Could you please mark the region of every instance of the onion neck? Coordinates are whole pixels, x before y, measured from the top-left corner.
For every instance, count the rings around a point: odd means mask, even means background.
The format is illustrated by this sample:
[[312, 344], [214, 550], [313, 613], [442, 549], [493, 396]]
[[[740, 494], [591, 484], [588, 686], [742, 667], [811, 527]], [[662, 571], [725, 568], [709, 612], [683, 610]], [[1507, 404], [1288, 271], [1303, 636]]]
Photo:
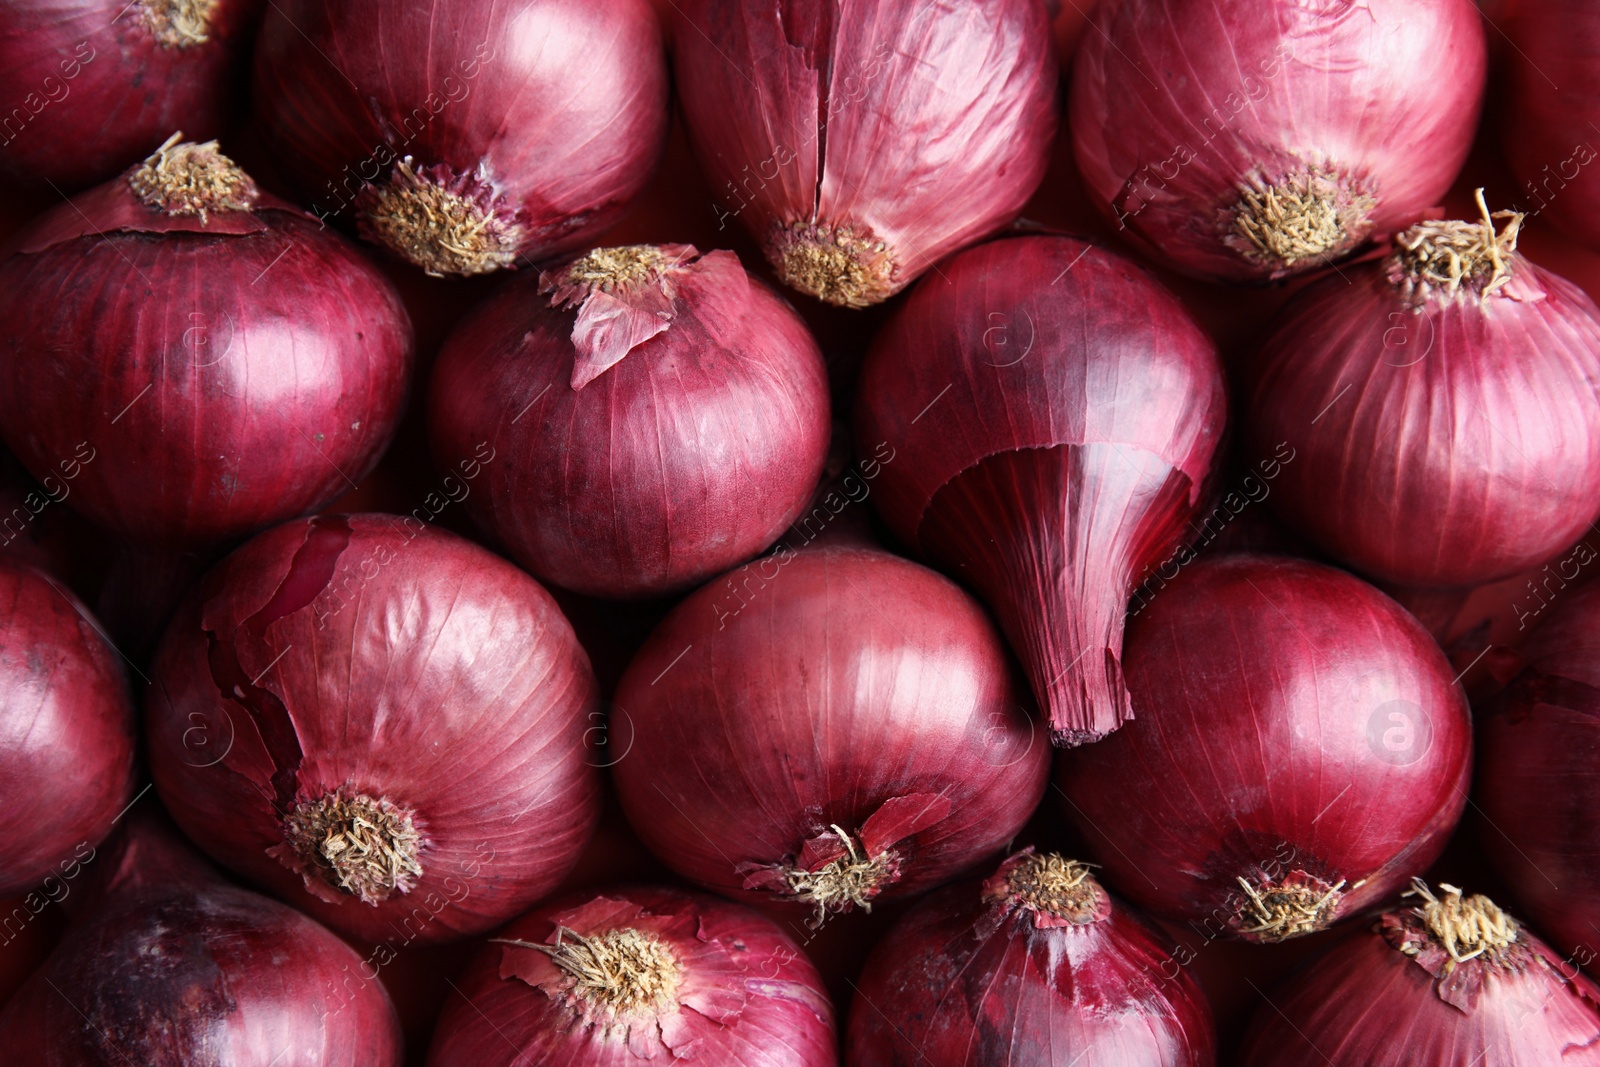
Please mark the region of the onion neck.
[[127, 181], [133, 193], [146, 206], [172, 217], [198, 217], [204, 225], [210, 215], [252, 211], [260, 195], [256, 184], [238, 165], [220, 152], [216, 141], [199, 144], [181, 141], [182, 133], [173, 134], [159, 149], [128, 175]]
[[412, 890], [423, 871], [420, 861], [424, 843], [411, 810], [348, 788], [335, 790], [317, 799], [299, 803], [283, 822], [284, 844], [299, 862], [300, 871], [308, 882], [314, 878], [336, 892], [376, 906], [397, 892], [403, 894]]
[[1230, 209], [1229, 244], [1247, 258], [1265, 266], [1277, 277], [1333, 259], [1366, 239], [1372, 228], [1371, 213], [1377, 202], [1359, 184], [1335, 168], [1318, 167], [1288, 173], [1270, 182], [1259, 176], [1240, 185], [1239, 198]]
[[205, 44], [210, 38], [211, 20], [221, 0], [142, 0], [143, 19], [151, 32], [163, 46], [176, 48], [189, 48]]
[[512, 267], [525, 239], [525, 229], [487, 182], [476, 177], [458, 175], [443, 165], [416, 169], [410, 156], [396, 164], [386, 184], [365, 187], [359, 197], [360, 227], [366, 236], [433, 276], [485, 274]]
[[1326, 929], [1337, 916], [1346, 883], [1344, 879], [1332, 885], [1302, 870], [1296, 870], [1282, 878], [1263, 878], [1255, 881], [1242, 877], [1236, 879], [1240, 888], [1231, 925], [1234, 932], [1244, 939], [1260, 943], [1274, 943]]
[[882, 302], [903, 286], [897, 279], [899, 265], [893, 251], [867, 227], [846, 222], [837, 224], [798, 221], [776, 226], [766, 251], [781, 280], [792, 288], [830, 304], [861, 309]]
[[607, 1015], [666, 1014], [676, 1009], [678, 992], [683, 976], [683, 966], [669, 945], [657, 937], [633, 927], [623, 927], [586, 936], [568, 928], [559, 927], [554, 945], [507, 939], [493, 939], [497, 942], [535, 950], [547, 955], [566, 980], [568, 992], [589, 1007]]
[[[1410, 302], [1419, 307], [1429, 301], [1448, 302], [1470, 294], [1485, 300], [1510, 282], [1517, 260], [1516, 251], [1523, 215], [1509, 210], [1491, 214], [1481, 188], [1475, 193], [1481, 216], [1478, 221], [1425, 221], [1414, 226], [1395, 237], [1396, 248], [1389, 261], [1389, 276]], [[1506, 220], [1504, 227], [1496, 232], [1494, 220]]]

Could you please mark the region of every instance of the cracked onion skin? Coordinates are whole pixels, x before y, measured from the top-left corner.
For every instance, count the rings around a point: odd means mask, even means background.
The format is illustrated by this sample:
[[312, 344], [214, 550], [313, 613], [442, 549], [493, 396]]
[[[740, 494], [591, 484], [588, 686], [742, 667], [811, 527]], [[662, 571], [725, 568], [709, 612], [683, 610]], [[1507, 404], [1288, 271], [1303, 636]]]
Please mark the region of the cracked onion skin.
[[1062, 753], [1056, 772], [1068, 816], [1082, 831], [1110, 886], [1152, 914], [1198, 924], [1208, 937], [1233, 936], [1267, 943], [1315, 931], [1386, 898], [1439, 856], [1466, 803], [1471, 759], [1471, 723], [1453, 670], [1427, 631], [1395, 602], [1342, 570], [1287, 557], [1240, 555], [1194, 563], [1177, 581], [1158, 591], [1130, 625], [1126, 662], [1136, 719], [1097, 747]]
[[943, 257], [994, 232], [1015, 218], [1044, 175], [1057, 128], [1057, 68], [1045, 6], [1033, 0], [966, 0], [958, 4], [925, 4], [912, 0], [788, 0], [759, 4], [733, 0], [685, 0], [674, 35], [676, 82], [689, 133], [717, 198], [719, 227], [736, 220], [753, 235], [785, 284], [835, 305], [863, 307], [878, 303], [904, 288]]
[[1466, 159], [1477, 125], [1486, 77], [1486, 45], [1477, 7], [1469, 0], [1108, 0], [1098, 6], [1075, 61], [1068, 109], [1075, 154], [1091, 198], [1115, 228], [1166, 264], [1202, 278], [1255, 283], [1324, 268], [1368, 240], [1408, 225], [1441, 200]]
[[[1215, 1036], [1209, 1008], [1193, 975], [1177, 964], [1169, 941], [1098, 885], [1085, 867], [1028, 850], [1008, 858], [990, 879], [947, 887], [919, 903], [876, 944], [857, 985], [846, 1045], [848, 1067], [986, 1067], [991, 1064], [1026, 1064], [1035, 1067], [1211, 1067], [1216, 1061]], [[1049, 863], [1057, 875], [1065, 868], [1084, 879], [1062, 900], [1018, 889], [1033, 868]]]
[[317, 517], [285, 524], [254, 538], [208, 573], [171, 623], [153, 662], [145, 725], [152, 777], [175, 821], [209, 856], [342, 933], [375, 942], [438, 943], [477, 933], [503, 922], [555, 887], [575, 863], [600, 814], [599, 772], [584, 759], [583, 734], [597, 705], [597, 687], [586, 655], [549, 593], [510, 563], [463, 539], [410, 518], [372, 514]]
[[[455, 983], [462, 996], [449, 998], [435, 1030], [427, 1067], [516, 1067], [533, 1062], [574, 1067], [626, 1067], [633, 1064], [690, 1061], [702, 1067], [836, 1067], [833, 1011], [817, 972], [802, 949], [774, 921], [753, 910], [709, 895], [662, 887], [632, 886], [573, 894], [547, 904], [513, 922], [478, 953]], [[624, 981], [613, 989], [627, 989], [634, 997], [619, 1004], [557, 963], [550, 953], [560, 946], [602, 939], [620, 932], [633, 932], [666, 950], [651, 961], [665, 966], [665, 981], [647, 988], [659, 997], [644, 996]]]
[[250, 30], [263, 6], [262, 0], [99, 0], [7, 0], [0, 23], [0, 112], [0, 173], [14, 181], [69, 193], [107, 179], [154, 151], [175, 128], [203, 141], [223, 133], [229, 122], [236, 72]]
[[980, 594], [993, 611], [1025, 669], [1058, 745], [1079, 745], [1103, 738], [1132, 717], [1120, 662], [1128, 598], [1146, 572], [1182, 541], [1204, 494], [1226, 418], [1224, 381], [1214, 346], [1175, 299], [1130, 260], [1070, 237], [1026, 236], [1001, 239], [959, 254], [915, 290], [874, 342], [859, 384], [856, 439], [868, 448], [885, 441], [899, 457], [884, 467], [876, 500], [879, 513], [902, 540]]
[[746, 274], [734, 253], [682, 246], [636, 246], [596, 251], [528, 281], [516, 280], [456, 329], [440, 355], [429, 396], [431, 438], [440, 465], [450, 467], [487, 441], [500, 455], [464, 502], [471, 513], [519, 562], [543, 580], [593, 596], [616, 598], [658, 596], [697, 585], [765, 550], [797, 517], [817, 486], [828, 448], [830, 421], [826, 368], [804, 322], [779, 296]]
[[1046, 785], [1049, 744], [1030, 716], [1000, 638], [978, 604], [951, 582], [932, 571], [874, 548], [819, 543], [796, 550], [786, 547], [692, 593], [659, 625], [627, 668], [616, 694], [611, 720], [628, 722], [634, 743], [611, 770], [624, 812], [645, 845], [682, 876], [736, 900], [810, 909], [817, 924], [832, 914], [870, 908], [874, 899], [908, 896], [946, 881], [999, 852], [1032, 814]]

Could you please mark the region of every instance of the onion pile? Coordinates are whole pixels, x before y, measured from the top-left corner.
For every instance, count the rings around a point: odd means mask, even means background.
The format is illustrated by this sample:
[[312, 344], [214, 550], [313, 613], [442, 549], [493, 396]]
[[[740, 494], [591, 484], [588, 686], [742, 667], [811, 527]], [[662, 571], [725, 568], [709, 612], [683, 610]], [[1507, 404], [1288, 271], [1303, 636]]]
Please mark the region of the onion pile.
[[638, 246], [595, 250], [532, 281], [511, 285], [451, 335], [429, 389], [434, 452], [446, 469], [488, 445], [498, 457], [465, 503], [479, 521], [528, 569], [545, 580], [592, 595], [614, 597], [657, 595], [695, 585], [765, 550], [798, 515], [817, 485], [829, 443], [827, 375], [819, 352], [800, 318], [724, 250], [702, 255], [691, 246]]
[[1187, 535], [1186, 523], [1197, 510], [1223, 428], [1225, 396], [1215, 348], [1175, 300], [1134, 264], [1103, 249], [1070, 238], [1034, 236], [995, 241], [957, 256], [915, 291], [875, 342], [860, 381], [857, 438], [864, 448], [884, 445], [896, 458], [883, 467], [877, 508], [898, 535], [978, 590], [993, 610], [1023, 663], [1058, 744], [1077, 745], [1100, 739], [1132, 717], [1121, 666], [1123, 622], [1132, 588]]

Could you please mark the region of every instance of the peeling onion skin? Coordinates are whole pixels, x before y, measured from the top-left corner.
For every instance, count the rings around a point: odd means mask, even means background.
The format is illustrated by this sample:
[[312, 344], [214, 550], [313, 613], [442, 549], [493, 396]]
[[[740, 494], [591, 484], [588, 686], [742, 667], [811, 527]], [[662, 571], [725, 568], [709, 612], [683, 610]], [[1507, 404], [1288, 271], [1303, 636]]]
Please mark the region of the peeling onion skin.
[[[180, 610], [156, 654], [146, 709], [146, 740], [156, 788], [179, 825], [209, 856], [342, 933], [371, 941], [442, 942], [485, 931], [511, 917], [554, 888], [574, 865], [600, 814], [599, 772], [583, 758], [583, 734], [597, 705], [597, 687], [586, 655], [550, 595], [514, 566], [463, 539], [395, 515], [322, 516], [285, 524], [257, 537], [214, 568]], [[340, 890], [318, 861], [294, 849], [289, 816], [340, 790], [410, 813], [419, 841], [406, 846], [420, 868], [410, 883], [374, 884], [368, 871]]]
[[[545, 294], [572, 266], [512, 283], [456, 330], [443, 349], [429, 394], [431, 437], [441, 467], [452, 468], [487, 442], [498, 455], [464, 501], [476, 520], [540, 579], [593, 596], [627, 598], [663, 595], [701, 583], [765, 550], [799, 514], [817, 485], [828, 449], [830, 418], [827, 378], [821, 354], [800, 318], [780, 297], [746, 274], [733, 253], [669, 246], [683, 264], [670, 270], [670, 299], [657, 288], [632, 298], [653, 330], [672, 315], [664, 330], [623, 352], [595, 353], [580, 331], [591, 311], [559, 310]], [[589, 293], [595, 314], [610, 317], [627, 293]], [[642, 308], [654, 294], [668, 310]]]
[[0, 556], [0, 897], [21, 894], [91, 857], [134, 792], [135, 716], [121, 662], [75, 596], [34, 568]]
[[366, 964], [353, 948], [300, 912], [251, 892], [219, 884], [126, 897], [71, 932], [48, 961], [0, 1012], [0, 1056], [35, 1067], [78, 1067], [133, 1063], [156, 1067], [396, 1067], [402, 1063], [402, 1037], [396, 1012], [380, 982], [354, 979]]
[[1132, 716], [1122, 676], [1122, 634], [1129, 596], [1148, 570], [1183, 540], [1202, 497], [1226, 420], [1224, 381], [1214, 347], [1178, 302], [1130, 260], [1069, 237], [1030, 236], [1001, 239], [960, 254], [915, 290], [874, 342], [859, 384], [856, 437], [865, 449], [885, 441], [897, 458], [885, 464], [874, 503], [895, 534], [984, 597], [1021, 660], [1059, 745], [1095, 742]]
[[[1047, 783], [1049, 744], [1028, 713], [1001, 640], [979, 606], [948, 579], [877, 549], [819, 544], [796, 551], [787, 547], [696, 591], [663, 621], [630, 664], [617, 690], [613, 720], [625, 715], [633, 734], [632, 748], [611, 770], [624, 811], [643, 843], [679, 874], [732, 899], [810, 909], [815, 923], [833, 913], [871, 907], [872, 899], [907, 896], [942, 883], [999, 852], [1032, 814]], [[820, 881], [806, 889], [790, 875], [847, 868], [850, 856], [882, 864], [856, 896], [834, 896]]]
[[[664, 145], [668, 122], [669, 81], [659, 21], [648, 0], [452, 0], [426, 5], [374, 0], [291, 0], [268, 10], [256, 56], [253, 98], [265, 136], [282, 153], [290, 176], [319, 218], [357, 219], [364, 235], [434, 275], [487, 273], [578, 247], [615, 222], [652, 175]], [[453, 255], [430, 229], [410, 248], [381, 223], [380, 193], [395, 186], [399, 165], [409, 157], [417, 174], [452, 190], [492, 217], [501, 239], [479, 248], [465, 226], [453, 242], [466, 251]]]
[[[1474, 135], [1485, 86], [1486, 50], [1480, 15], [1471, 0], [1116, 0], [1100, 4], [1075, 59], [1068, 118], [1077, 160], [1091, 198], [1116, 228], [1165, 264], [1202, 278], [1252, 283], [1325, 267], [1365, 241], [1408, 225], [1441, 200], [1466, 158]], [[1329, 213], [1310, 212], [1320, 222], [1338, 218], [1338, 227], [1308, 226], [1306, 244], [1275, 237], [1256, 242], [1235, 226], [1246, 188], [1302, 191], [1313, 177], [1310, 188]]]
[[1479, 764], [1475, 796], [1487, 819], [1481, 838], [1499, 873], [1509, 883], [1520, 908], [1561, 954], [1569, 954], [1594, 974], [1600, 971], [1595, 925], [1600, 922], [1600, 829], [1594, 814], [1600, 799], [1600, 589], [1592, 586], [1563, 594], [1559, 578], [1546, 591], [1562, 596], [1518, 649], [1527, 666], [1521, 676], [1480, 716]]
[[[1389, 598], [1344, 572], [1300, 560], [1247, 554], [1194, 563], [1177, 581], [1158, 591], [1130, 626], [1126, 663], [1136, 718], [1118, 734], [1093, 748], [1062, 753], [1056, 770], [1068, 817], [1081, 829], [1108, 885], [1154, 915], [1202, 924], [1208, 935], [1274, 941], [1319, 929], [1388, 897], [1439, 856], [1467, 801], [1472, 726], [1448, 661], [1424, 628]], [[1308, 904], [1310, 922], [1270, 929], [1239, 883], [1242, 877], [1259, 893], [1271, 886]]]
[[[132, 6], [125, 0], [8, 0], [0, 10], [0, 97], [8, 125], [0, 130], [0, 174], [27, 185], [51, 187], [65, 195], [110, 178], [147, 155], [177, 128], [201, 142], [225, 132], [236, 93], [234, 83], [248, 34], [264, 5], [262, 0], [148, 0]], [[16, 123], [18, 110], [28, 121]]]
[[704, 894], [663, 887], [633, 886], [566, 896], [516, 920], [494, 939], [544, 945], [556, 942], [558, 924], [565, 942], [631, 928], [664, 944], [680, 965], [676, 990], [665, 1006], [609, 1016], [603, 1008], [573, 991], [574, 982], [536, 948], [492, 942], [484, 946], [455, 983], [462, 996], [449, 998], [436, 1028], [427, 1067], [511, 1067], [531, 1063], [563, 1064], [572, 1067], [630, 1067], [641, 1062], [674, 1063], [682, 1059], [704, 1067], [833, 1067], [837, 1064], [833, 1012], [818, 974], [806, 955], [777, 923], [753, 910]]
[[1010, 223], [1043, 178], [1057, 127], [1057, 69], [1046, 11], [1036, 0], [979, 0], [931, 5], [905, 0], [792, 0], [755, 5], [736, 0], [684, 1], [674, 37], [676, 82], [690, 136], [719, 202], [719, 224], [735, 218], [756, 238], [784, 283], [831, 303], [859, 308], [880, 302], [911, 283], [936, 261]]
[[850, 1016], [846, 1061], [849, 1067], [985, 1067], [992, 1064], [1068, 1067], [1092, 1063], [1100, 1067], [1210, 1067], [1216, 1062], [1215, 1035], [1208, 1005], [1193, 975], [1175, 963], [1170, 942], [1096, 885], [1101, 913], [1086, 921], [1070, 921], [1001, 895], [1007, 873], [1026, 853], [1008, 859], [993, 879], [947, 887], [918, 904], [877, 943], [860, 978]]
[[1537, 567], [1583, 536], [1600, 509], [1600, 308], [1577, 287], [1513, 252], [1508, 280], [1492, 294], [1431, 295], [1419, 309], [1393, 278], [1393, 260], [1356, 264], [1306, 290], [1285, 308], [1241, 384], [1246, 447], [1258, 451], [1270, 442], [1289, 440], [1298, 454], [1274, 487], [1269, 505], [1310, 543], [1361, 574], [1402, 587], [1440, 588], [1481, 585]]

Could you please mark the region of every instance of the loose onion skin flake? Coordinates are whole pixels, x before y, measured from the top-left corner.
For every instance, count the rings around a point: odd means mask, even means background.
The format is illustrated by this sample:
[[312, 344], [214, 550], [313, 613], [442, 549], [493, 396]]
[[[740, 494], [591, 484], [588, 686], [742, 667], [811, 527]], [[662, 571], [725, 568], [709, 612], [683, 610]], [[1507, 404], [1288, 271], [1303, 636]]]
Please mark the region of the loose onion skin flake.
[[1067, 810], [1115, 889], [1154, 914], [1199, 924], [1206, 934], [1269, 942], [1311, 933], [1389, 896], [1440, 854], [1466, 802], [1471, 758], [1471, 723], [1453, 669], [1425, 629], [1389, 598], [1342, 571], [1301, 560], [1243, 554], [1198, 562], [1141, 610], [1130, 628], [1125, 664], [1136, 719], [1099, 746], [1061, 754], [1057, 774]]
[[551, 596], [513, 565], [454, 535], [391, 515], [353, 515], [298, 520], [262, 534], [215, 567], [181, 608], [157, 651], [146, 709], [146, 734], [155, 786], [177, 822], [209, 855], [341, 932], [372, 941], [440, 942], [491, 929], [554, 888], [574, 865], [600, 814], [599, 772], [584, 759], [584, 733], [597, 706], [597, 687], [587, 657]]
[[1439, 201], [1461, 168], [1473, 140], [1485, 84], [1486, 54], [1482, 17], [1470, 0], [1105, 0], [1077, 54], [1069, 105], [1075, 154], [1091, 197], [1116, 227], [1166, 263], [1197, 276], [1234, 281], [1260, 281], [1323, 268], [1369, 239], [1411, 224]]

